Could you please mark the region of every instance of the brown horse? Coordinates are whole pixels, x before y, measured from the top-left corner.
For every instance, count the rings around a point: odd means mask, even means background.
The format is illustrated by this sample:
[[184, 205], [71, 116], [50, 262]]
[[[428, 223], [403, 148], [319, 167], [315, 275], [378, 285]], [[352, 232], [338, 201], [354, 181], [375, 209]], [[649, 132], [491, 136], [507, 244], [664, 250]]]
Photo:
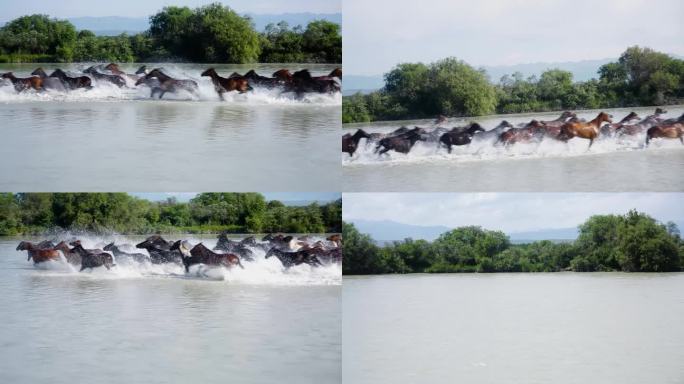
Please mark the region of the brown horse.
[[359, 129], [352, 135], [348, 133], [342, 136], [342, 152], [349, 153], [350, 157], [354, 154], [358, 147], [358, 144], [361, 138], [369, 139], [371, 136], [361, 129]]
[[88, 88], [92, 88], [92, 82], [90, 78], [86, 76], [71, 77], [67, 75], [62, 69], [57, 69], [48, 77], [57, 78], [67, 85], [69, 89]]
[[57, 250], [61, 251], [64, 256], [69, 263], [75, 265], [81, 265], [82, 261], [80, 254], [72, 249], [70, 249], [66, 242], [62, 241], [53, 247]]
[[191, 265], [202, 264], [213, 266], [223, 266], [227, 268], [231, 268], [237, 266], [244, 269], [238, 256], [230, 253], [222, 254], [215, 253], [200, 243], [190, 249], [190, 242], [178, 240], [172, 245], [171, 250], [177, 250], [181, 252], [184, 265], [187, 273]]
[[27, 78], [17, 78], [12, 72], [8, 72], [1, 75], [3, 79], [9, 79], [12, 83], [14, 87], [17, 92], [21, 92], [26, 90], [33, 89], [37, 91], [43, 90], [43, 79], [39, 77], [34, 76]]
[[663, 138], [674, 139], [678, 138], [683, 145], [684, 143], [683, 133], [684, 131], [684, 114], [677, 119], [670, 119], [656, 126], [649, 128], [646, 135], [646, 145], [648, 145], [651, 139], [656, 138]]
[[28, 252], [28, 256], [27, 261], [33, 259], [35, 265], [36, 264], [50, 260], [60, 260], [60, 255], [58, 250], [52, 249], [43, 249], [38, 247], [38, 246], [26, 241], [21, 241], [15, 250], [20, 251], [26, 250]]
[[341, 92], [340, 86], [332, 77], [326, 76], [313, 77], [307, 69], [303, 69], [294, 73], [292, 76], [294, 84], [295, 90], [298, 93], [308, 92], [329, 93]]
[[337, 247], [341, 247], [342, 243], [342, 235], [340, 234], [334, 234], [326, 238], [326, 240], [331, 242], [335, 243]]
[[569, 120], [577, 117], [575, 113], [570, 111], [564, 111], [557, 119], [549, 121], [539, 121], [543, 126], [546, 135], [553, 138], [557, 138], [560, 133], [561, 126], [570, 121]]
[[208, 76], [210, 77], [216, 91], [219, 95], [221, 100], [224, 100], [223, 93], [227, 92], [236, 91], [240, 93], [244, 93], [252, 89], [250, 86], [247, 78], [240, 76], [232, 76], [228, 78], [225, 78], [218, 75], [214, 68], [210, 68], [202, 72], [201, 76]]
[[588, 122], [570, 122], [565, 124], [561, 127], [561, 131], [558, 136], [559, 140], [567, 141], [574, 137], [578, 137], [590, 140], [589, 147], [591, 147], [594, 140], [598, 137], [601, 127], [604, 122], [612, 123], [612, 118], [613, 116], [604, 112], [600, 112], [595, 119]]
[[159, 92], [159, 99], [161, 99], [165, 93], [170, 92], [174, 93], [181, 89], [189, 92], [196, 96], [198, 95], [198, 85], [194, 80], [186, 79], [175, 79], [165, 74], [158, 68], [151, 71], [137, 81], [135, 85], [146, 83], [148, 79], [156, 78], [160, 81], [158, 87], [152, 87], [151, 94], [152, 99], [156, 93]]
[[291, 84], [293, 81], [293, 75], [286, 69], [281, 69], [275, 72], [274, 72], [272, 76], [280, 81], [285, 84]]

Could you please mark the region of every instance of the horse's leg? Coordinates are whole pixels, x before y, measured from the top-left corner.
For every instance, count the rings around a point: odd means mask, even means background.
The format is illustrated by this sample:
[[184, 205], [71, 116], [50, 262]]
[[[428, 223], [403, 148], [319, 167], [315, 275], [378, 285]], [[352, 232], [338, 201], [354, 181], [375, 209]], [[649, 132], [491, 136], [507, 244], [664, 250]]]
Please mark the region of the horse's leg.
[[225, 101], [225, 99], [222, 91], [219, 91], [218, 93], [221, 101]]
[[159, 97], [160, 101], [161, 100], [163, 96], [166, 92], [167, 91], [161, 90]]
[[592, 138], [591, 137], [590, 142], [588, 148], [588, 149], [591, 148], [592, 144], [593, 146], [594, 139]]
[[383, 155], [384, 154], [390, 150], [390, 148], [386, 147], [382, 149], [379, 153], [379, 155]]

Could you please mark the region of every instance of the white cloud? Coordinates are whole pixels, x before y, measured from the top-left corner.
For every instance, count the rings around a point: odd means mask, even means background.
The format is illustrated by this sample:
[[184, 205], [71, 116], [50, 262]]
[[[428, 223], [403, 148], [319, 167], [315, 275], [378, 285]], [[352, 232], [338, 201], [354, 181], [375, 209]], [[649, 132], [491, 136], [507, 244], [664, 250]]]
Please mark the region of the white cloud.
[[347, 73], [371, 75], [385, 72], [399, 62], [412, 61], [428, 62], [449, 56], [455, 56], [475, 65], [497, 65], [538, 62], [574, 61], [617, 57], [626, 47], [637, 44], [674, 54], [684, 54], [684, 27], [680, 20], [684, 10], [684, 2], [677, 0], [663, 0], [656, 2], [645, 0], [558, 0], [554, 1], [534, 0], [483, 0], [475, 1], [425, 0], [419, 3], [384, 0], [345, 0], [343, 4], [344, 66]]
[[479, 225], [486, 228], [512, 232], [531, 231], [545, 229], [575, 227], [594, 214], [623, 214], [632, 208], [649, 214], [661, 221], [684, 221], [684, 194], [680, 193], [474, 193], [344, 193], [343, 198], [343, 217], [345, 221], [362, 220], [388, 220], [406, 224], [430, 226], [435, 225], [454, 227], [466, 225]]

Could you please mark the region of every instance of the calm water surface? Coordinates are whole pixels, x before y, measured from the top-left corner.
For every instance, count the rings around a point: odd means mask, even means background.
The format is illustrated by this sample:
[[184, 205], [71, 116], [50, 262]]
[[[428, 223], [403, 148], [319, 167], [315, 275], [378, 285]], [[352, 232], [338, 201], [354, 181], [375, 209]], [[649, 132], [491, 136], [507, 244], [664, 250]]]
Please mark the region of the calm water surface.
[[[59, 265], [36, 268], [26, 261], [26, 253], [15, 251], [17, 239], [0, 238], [0, 306], [3, 310], [0, 331], [0, 382], [7, 383], [129, 383], [265, 383], [282, 382], [283, 378], [296, 383], [340, 383], [341, 328], [339, 271], [321, 271], [317, 276], [304, 268], [284, 277], [280, 267], [262, 259], [256, 265], [245, 265], [245, 271], [227, 272], [225, 280], [217, 281], [184, 276], [180, 268], [139, 269], [119, 265], [111, 271], [100, 270], [78, 273]], [[97, 239], [86, 240], [86, 247], [96, 246]]]
[[[0, 153], [0, 190], [43, 191], [67, 191], [80, 190], [97, 191], [164, 190], [181, 191], [214, 190], [249, 191], [260, 190], [317, 191], [340, 190], [339, 146], [338, 141], [341, 115], [339, 95], [308, 95], [301, 100], [275, 90], [258, 89], [245, 95], [229, 94], [226, 101], [220, 101], [208, 78], [198, 76], [208, 65], [184, 64], [159, 64], [174, 77], [195, 79], [200, 85], [199, 97], [183, 93], [165, 96], [162, 101], [149, 99], [149, 88], [120, 89], [100, 82], [90, 91], [81, 90], [68, 93], [16, 94], [10, 86], [0, 87], [0, 133], [3, 138]], [[299, 64], [267, 65], [254, 65], [260, 74], [269, 75], [281, 66], [292, 69], [310, 68], [314, 75], [328, 74], [335, 66]], [[0, 72], [13, 70], [18, 77], [27, 76], [36, 65], [0, 65]], [[217, 72], [225, 76], [234, 71], [245, 73], [251, 66], [216, 65]], [[128, 74], [134, 72], [138, 65], [129, 64], [122, 67]], [[82, 69], [83, 65], [72, 65], [70, 70]], [[54, 65], [44, 65], [50, 73]]]
[[[588, 140], [577, 138], [570, 140], [567, 144], [553, 140], [545, 140], [538, 144], [520, 144], [506, 148], [493, 146], [491, 141], [475, 141], [468, 146], [454, 147], [452, 154], [448, 154], [444, 148], [438, 149], [435, 143], [425, 144], [420, 142], [406, 155], [390, 151], [390, 155], [381, 157], [373, 153], [374, 145], [365, 145], [365, 140], [361, 140], [361, 148], [351, 159], [347, 153], [342, 153], [343, 173], [343, 187], [345, 191], [535, 191], [679, 191], [684, 189], [684, 174], [673, 170], [684, 168], [684, 146], [677, 140], [656, 140], [648, 147], [644, 146], [645, 138], [643, 134], [632, 138], [611, 138], [597, 141], [588, 150]], [[445, 127], [464, 125], [469, 121], [476, 121], [487, 129], [495, 128], [503, 119], [515, 124], [532, 120], [554, 120], [561, 112], [547, 113], [504, 115], [449, 120]], [[403, 125], [411, 127], [417, 125], [432, 129], [433, 120], [403, 121], [345, 125], [344, 132], [352, 132], [359, 128], [372, 132], [389, 132]], [[653, 113], [654, 108], [607, 109], [617, 122], [633, 110], [643, 117]], [[681, 116], [684, 106], [666, 106], [666, 118]], [[599, 111], [578, 111], [578, 117], [592, 120]]]
[[684, 383], [684, 330], [681, 325], [684, 314], [684, 274], [558, 273], [554, 274], [513, 274], [425, 275], [364, 277], [345, 277], [343, 287], [343, 382], [356, 384], [373, 383], [578, 383]]

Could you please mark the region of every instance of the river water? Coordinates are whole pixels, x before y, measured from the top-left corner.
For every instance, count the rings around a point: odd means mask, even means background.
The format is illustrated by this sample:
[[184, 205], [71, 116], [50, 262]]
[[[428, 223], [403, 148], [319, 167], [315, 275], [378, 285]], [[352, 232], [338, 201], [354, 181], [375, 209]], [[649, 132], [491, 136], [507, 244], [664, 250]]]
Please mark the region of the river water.
[[[275, 258], [263, 259], [262, 252], [254, 263], [245, 263], [245, 269], [204, 271], [202, 275], [193, 268], [188, 276], [177, 266], [136, 266], [120, 263], [109, 272], [102, 268], [78, 273], [66, 264], [56, 262], [35, 267], [26, 260], [26, 253], [15, 251], [19, 239], [0, 237], [0, 306], [3, 310], [0, 331], [0, 383], [74, 383], [190, 383], [274, 383], [286, 378], [297, 383], [340, 383], [341, 315], [340, 311], [341, 269], [335, 266], [313, 270], [308, 267], [297, 267], [285, 272]], [[135, 243], [139, 238], [103, 237], [82, 238], [87, 249], [110, 241]], [[189, 238], [193, 244], [202, 241], [211, 248], [215, 243], [212, 239]], [[188, 237], [176, 235], [168, 238]]]
[[561, 384], [608, 383], [682, 383], [684, 379], [684, 329], [680, 326], [684, 315], [684, 273], [660, 274], [589, 273], [521, 274], [464, 274], [345, 277], [343, 287], [343, 382], [356, 384], [375, 383], [557, 383]]
[[[432, 143], [428, 144], [419, 142], [408, 155], [390, 151], [389, 156], [373, 154], [373, 145], [367, 145], [364, 138], [360, 143], [360, 149], [351, 159], [347, 153], [342, 153], [343, 173], [343, 190], [350, 191], [559, 191], [677, 191], [684, 189], [684, 175], [678, 171], [684, 167], [684, 146], [677, 140], [655, 140], [646, 148], [644, 144], [645, 134], [630, 138], [611, 138], [597, 141], [588, 150], [588, 140], [577, 138], [570, 140], [567, 144], [553, 140], [545, 140], [538, 144], [517, 144], [507, 148], [492, 145], [489, 141], [475, 141], [468, 146], [454, 147], [452, 154]], [[504, 119], [515, 125], [532, 120], [554, 120], [561, 112], [529, 114], [501, 115], [449, 120], [445, 127], [461, 126], [472, 120], [479, 123], [487, 130], [495, 127]], [[432, 129], [432, 119], [344, 125], [344, 133], [361, 128], [368, 132], [389, 132], [403, 125], [410, 127], [416, 125]], [[654, 108], [607, 109], [617, 122], [634, 109], [642, 117], [653, 113]], [[684, 111], [684, 106], [666, 106], [666, 118], [679, 117]], [[577, 111], [580, 118], [593, 119], [599, 111]]]
[[[149, 99], [149, 88], [143, 86], [120, 89], [110, 84], [96, 83], [92, 90], [79, 90], [66, 93], [53, 92], [17, 94], [11, 86], [0, 86], [0, 132], [2, 139], [0, 169], [0, 190], [29, 191], [146, 191], [150, 190], [185, 191], [211, 190], [252, 191], [258, 190], [321, 191], [340, 190], [339, 146], [338, 141], [341, 122], [341, 95], [309, 94], [298, 100], [293, 94], [259, 88], [245, 94], [228, 93], [225, 101], [220, 101], [208, 77], [199, 76], [210, 64], [148, 64], [148, 68], [160, 66], [173, 77], [195, 79], [199, 84], [199, 97], [187, 93], [167, 94], [161, 101]], [[275, 70], [285, 67], [294, 70], [309, 68], [314, 76], [327, 74], [336, 66], [316, 64], [257, 64], [253, 65], [213, 65], [219, 74], [226, 77], [234, 71], [244, 73], [253, 67], [262, 75], [270, 76]], [[0, 73], [12, 70], [18, 78], [27, 76], [38, 64], [0, 64]], [[120, 67], [127, 73], [134, 73], [140, 64], [127, 64]], [[83, 70], [87, 65], [73, 64], [62, 67], [71, 70]], [[57, 66], [41, 64], [49, 73]]]

